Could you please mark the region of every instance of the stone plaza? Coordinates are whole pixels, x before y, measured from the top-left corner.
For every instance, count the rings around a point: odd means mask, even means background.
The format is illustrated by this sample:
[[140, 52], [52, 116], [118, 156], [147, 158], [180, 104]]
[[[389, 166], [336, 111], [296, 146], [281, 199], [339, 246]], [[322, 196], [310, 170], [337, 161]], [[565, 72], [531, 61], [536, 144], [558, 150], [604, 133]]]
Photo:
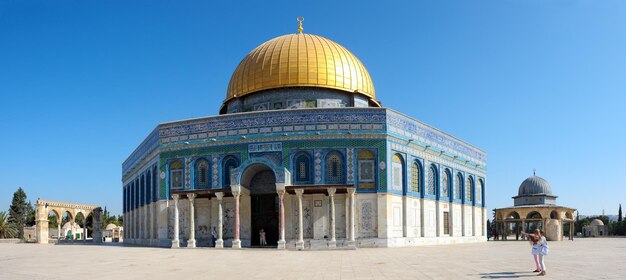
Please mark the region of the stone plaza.
[[[95, 279], [318, 279], [496, 279], [535, 277], [534, 267], [528, 243], [523, 241], [497, 241], [493, 242], [466, 244], [426, 246], [406, 248], [362, 248], [355, 250], [334, 250], [312, 251], [257, 249], [248, 248], [239, 250], [206, 248], [172, 250], [159, 248], [101, 245], [48, 245], [24, 244], [0, 244], [0, 279], [65, 279], [72, 278]], [[581, 238], [574, 241], [550, 242], [551, 251], [546, 260], [548, 275], [543, 278], [556, 279], [624, 279], [626, 271], [623, 261], [626, 257], [626, 238]]]

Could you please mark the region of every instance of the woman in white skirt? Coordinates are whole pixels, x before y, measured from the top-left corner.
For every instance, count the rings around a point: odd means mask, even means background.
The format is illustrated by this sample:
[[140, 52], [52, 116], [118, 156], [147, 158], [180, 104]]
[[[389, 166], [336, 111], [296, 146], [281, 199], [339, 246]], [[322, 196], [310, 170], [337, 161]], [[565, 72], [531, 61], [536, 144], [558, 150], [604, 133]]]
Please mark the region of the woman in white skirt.
[[532, 272], [543, 272], [541, 266], [539, 262], [540, 249], [540, 245], [538, 243], [541, 237], [539, 229], [536, 229], [534, 234], [530, 234], [523, 232], [521, 233], [530, 241], [531, 247], [531, 255], [532, 255], [536, 265], [536, 270]]
[[546, 274], [546, 269], [544, 259], [545, 257], [548, 253], [548, 246], [547, 241], [545, 237], [544, 231], [540, 231], [540, 237], [537, 243], [539, 247], [539, 255], [538, 255], [541, 268], [541, 273], [537, 275], [540, 276], [545, 276]]

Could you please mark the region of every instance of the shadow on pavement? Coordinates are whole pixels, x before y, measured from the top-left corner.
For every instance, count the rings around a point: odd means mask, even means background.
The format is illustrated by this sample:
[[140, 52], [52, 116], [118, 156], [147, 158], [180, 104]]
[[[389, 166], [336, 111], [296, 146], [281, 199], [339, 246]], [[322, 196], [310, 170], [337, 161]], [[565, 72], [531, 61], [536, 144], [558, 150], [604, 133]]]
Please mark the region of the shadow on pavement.
[[490, 273], [484, 273], [478, 274], [482, 277], [480, 278], [493, 279], [497, 279], [516, 278], [529, 277], [533, 277], [537, 276], [537, 273], [533, 272], [492, 272]]

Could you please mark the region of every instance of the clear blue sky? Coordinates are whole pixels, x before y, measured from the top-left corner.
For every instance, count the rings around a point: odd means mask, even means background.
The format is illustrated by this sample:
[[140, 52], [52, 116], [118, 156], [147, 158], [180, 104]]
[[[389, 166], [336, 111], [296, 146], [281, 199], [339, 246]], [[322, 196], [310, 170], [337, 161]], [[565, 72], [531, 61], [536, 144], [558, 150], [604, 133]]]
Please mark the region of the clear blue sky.
[[121, 213], [121, 163], [158, 123], [217, 114], [232, 72], [243, 57], [256, 46], [276, 36], [296, 32], [296, 16], [305, 16], [304, 31], [336, 40], [359, 57], [371, 73], [379, 99], [384, 104], [486, 150], [488, 157], [487, 200], [488, 208], [510, 206], [520, 183], [537, 169], [537, 174], [550, 182], [559, 204], [578, 208], [582, 214], [617, 213], [618, 203], [626, 203], [626, 96], [626, 1], [565, 0], [421, 1], [394, 2], [388, 1], [282, 1], [222, 1], [218, 4], [209, 1], [0, 1], [0, 210], [6, 210], [17, 187], [22, 186], [33, 201], [37, 198], [105, 205], [115, 214]]

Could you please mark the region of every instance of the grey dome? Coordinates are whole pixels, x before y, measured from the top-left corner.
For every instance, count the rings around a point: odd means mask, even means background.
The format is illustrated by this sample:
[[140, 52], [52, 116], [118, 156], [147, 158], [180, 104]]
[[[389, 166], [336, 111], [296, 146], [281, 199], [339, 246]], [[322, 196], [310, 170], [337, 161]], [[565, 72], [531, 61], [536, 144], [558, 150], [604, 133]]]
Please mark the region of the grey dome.
[[540, 177], [536, 176], [532, 176], [523, 181], [519, 188], [518, 194], [519, 196], [528, 195], [536, 195], [541, 194], [552, 195], [552, 191], [550, 186], [548, 182], [544, 179]]
[[592, 226], [602, 226], [604, 225], [603, 221], [598, 219], [594, 219], [590, 224]]

